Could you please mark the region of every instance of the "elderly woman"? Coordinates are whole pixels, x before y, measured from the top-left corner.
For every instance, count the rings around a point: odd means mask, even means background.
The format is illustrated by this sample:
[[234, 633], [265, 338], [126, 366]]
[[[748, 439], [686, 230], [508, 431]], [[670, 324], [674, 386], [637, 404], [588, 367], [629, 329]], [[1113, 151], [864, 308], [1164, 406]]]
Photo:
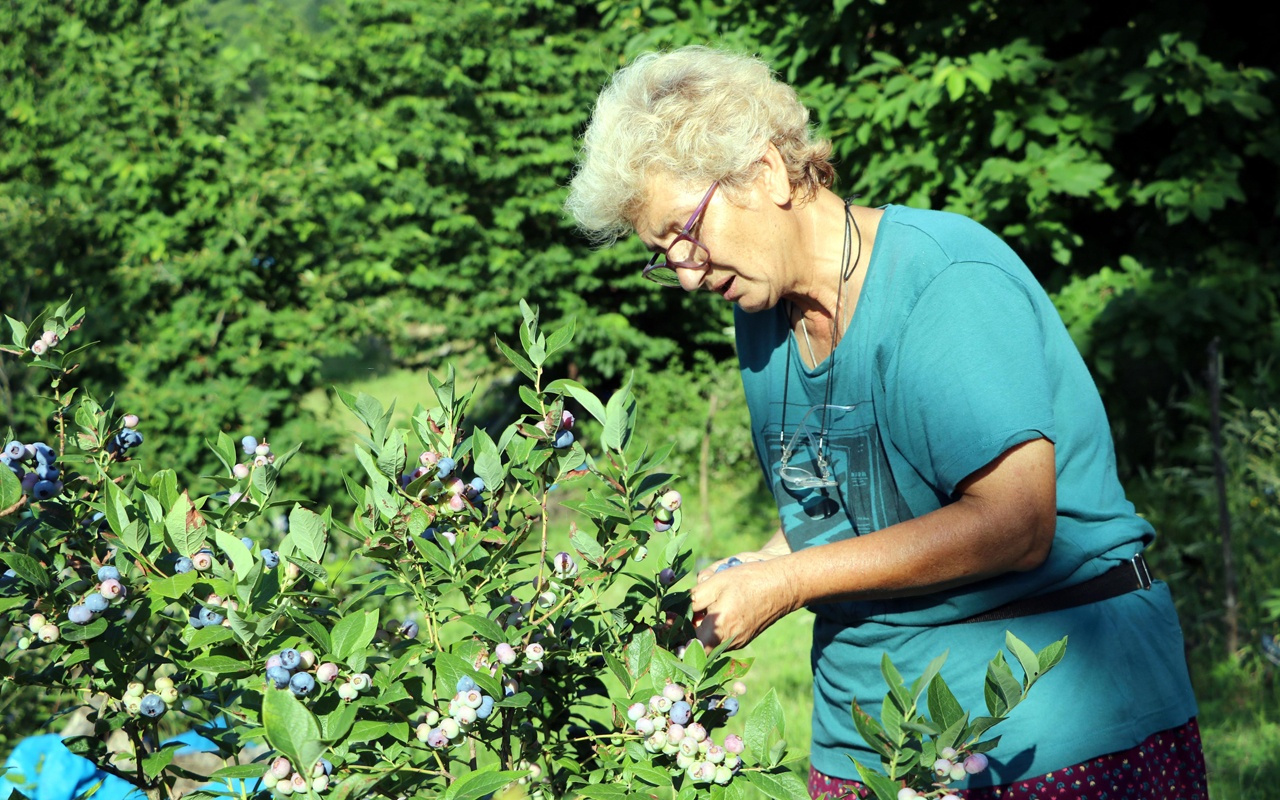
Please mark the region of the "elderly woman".
[[829, 144], [811, 138], [807, 113], [794, 92], [757, 59], [699, 46], [643, 56], [616, 74], [598, 98], [567, 205], [581, 227], [600, 242], [635, 232], [652, 253], [643, 274], [661, 285], [714, 292], [735, 305], [737, 347], [755, 447], [782, 519], [777, 534], [728, 572], [709, 566], [692, 592], [700, 640], [743, 647], [781, 617], [805, 606], [815, 614], [812, 650], [814, 701], [810, 792], [866, 794], [849, 757], [879, 767], [852, 724], [851, 700], [878, 711], [881, 654], [887, 652], [906, 676], [920, 674], [930, 659], [949, 650], [944, 674], [963, 707], [982, 714], [985, 663], [1002, 648], [1006, 629], [1036, 648], [1067, 635], [1067, 656], [1004, 724], [990, 769], [970, 779], [967, 797], [1205, 798], [1204, 768], [1179, 624], [1166, 585], [1150, 578], [1141, 555], [1154, 533], [1126, 499], [1119, 483], [1108, 423], [1096, 387], [1050, 300], [1018, 256], [983, 226], [959, 215], [894, 206], [860, 207], [833, 194]]

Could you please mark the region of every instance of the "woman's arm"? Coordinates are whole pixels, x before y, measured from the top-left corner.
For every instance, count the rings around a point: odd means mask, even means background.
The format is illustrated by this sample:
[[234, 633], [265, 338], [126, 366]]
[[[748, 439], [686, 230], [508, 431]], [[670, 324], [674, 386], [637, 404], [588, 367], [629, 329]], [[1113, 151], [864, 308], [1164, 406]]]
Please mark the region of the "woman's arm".
[[871, 533], [751, 563], [702, 578], [692, 591], [692, 609], [696, 618], [704, 613], [696, 635], [708, 647], [732, 638], [734, 647], [743, 647], [775, 621], [807, 604], [924, 595], [1008, 572], [1030, 570], [1042, 564], [1049, 554], [1056, 526], [1056, 475], [1053, 444], [1043, 437], [1014, 446], [960, 483], [957, 501], [927, 514]]

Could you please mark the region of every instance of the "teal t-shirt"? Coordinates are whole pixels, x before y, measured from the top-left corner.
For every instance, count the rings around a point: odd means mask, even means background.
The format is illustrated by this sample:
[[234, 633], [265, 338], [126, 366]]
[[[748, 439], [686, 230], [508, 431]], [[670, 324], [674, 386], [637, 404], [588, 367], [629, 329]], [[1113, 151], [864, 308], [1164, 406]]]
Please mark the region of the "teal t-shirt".
[[[1119, 484], [1108, 422], [1093, 380], [1051, 301], [1022, 261], [995, 234], [961, 215], [889, 206], [882, 217], [856, 312], [833, 357], [810, 371], [800, 357], [781, 306], [757, 314], [736, 313], [736, 338], [754, 443], [792, 550], [849, 538], [925, 514], [952, 501], [958, 483], [1014, 445], [1043, 436], [1055, 444], [1058, 516], [1052, 553], [1043, 565], [924, 597], [814, 605], [814, 695], [812, 764], [831, 777], [857, 778], [850, 756], [875, 767], [879, 760], [854, 730], [850, 709], [853, 699], [878, 718], [884, 692], [879, 659], [886, 652], [909, 681], [945, 650], [949, 655], [942, 674], [962, 705], [976, 715], [986, 714], [982, 686], [987, 662], [1003, 648], [1006, 629], [1036, 649], [1068, 635], [1066, 657], [992, 733], [1002, 735], [988, 771], [971, 779], [970, 785], [1006, 784], [1137, 745], [1149, 734], [1186, 723], [1196, 712], [1178, 622], [1166, 585], [1061, 612], [982, 623], [946, 625], [1022, 597], [1048, 592], [1092, 578], [1136, 554], [1154, 537], [1152, 527], [1136, 514]], [[823, 429], [822, 445], [835, 487], [791, 490], [778, 479], [782, 450], [795, 442], [789, 466], [820, 474], [814, 452]]]

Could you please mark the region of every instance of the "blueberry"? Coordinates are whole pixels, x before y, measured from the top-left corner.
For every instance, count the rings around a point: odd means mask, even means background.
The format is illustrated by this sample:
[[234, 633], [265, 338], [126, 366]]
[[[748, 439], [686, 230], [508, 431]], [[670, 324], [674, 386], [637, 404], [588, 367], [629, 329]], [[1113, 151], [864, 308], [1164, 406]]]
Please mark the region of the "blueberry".
[[556, 436], [552, 445], [557, 449], [564, 449], [570, 447], [574, 441], [574, 436], [571, 431], [562, 429]]
[[442, 479], [448, 477], [456, 466], [455, 460], [450, 457], [441, 457], [437, 463], [437, 477]]
[[23, 460], [26, 455], [26, 449], [24, 444], [18, 441], [14, 440], [7, 443], [3, 451], [5, 456], [11, 459], [19, 461]]
[[213, 626], [220, 625], [224, 619], [223, 615], [206, 607], [202, 607], [198, 614], [200, 621], [206, 626]]
[[278, 689], [282, 689], [291, 684], [292, 676], [289, 670], [281, 666], [274, 666], [266, 669], [266, 678]]
[[143, 715], [153, 719], [159, 717], [165, 713], [167, 707], [162, 698], [153, 693], [147, 695], [142, 698], [139, 710]]
[[286, 648], [279, 653], [281, 664], [287, 669], [292, 670], [297, 669], [301, 662], [301, 655], [295, 648]]
[[333, 771], [333, 764], [329, 760], [322, 758], [319, 763], [323, 770], [323, 774], [327, 775], [331, 775]]
[[302, 672], [293, 675], [289, 681], [289, 688], [295, 696], [302, 697], [310, 694], [315, 689], [315, 679], [308, 673]]
[[261, 554], [263, 559], [264, 565], [267, 569], [273, 569], [278, 566], [280, 559], [279, 555], [275, 552], [269, 549], [263, 549]]
[[93, 620], [93, 613], [87, 606], [78, 604], [72, 606], [68, 611], [68, 619], [77, 624], [84, 625]]
[[688, 724], [692, 711], [690, 704], [683, 699], [672, 704], [668, 715], [671, 722], [676, 724], [683, 725]]
[[51, 465], [40, 464], [36, 467], [35, 472], [40, 479], [50, 481], [57, 481], [61, 473], [56, 467]]
[[187, 573], [193, 570], [193, 563], [191, 558], [184, 556], [177, 558], [174, 567], [175, 573]]
[[37, 501], [42, 501], [47, 500], [57, 495], [58, 491], [58, 484], [53, 481], [47, 480], [38, 480], [35, 484], [32, 490], [32, 494]]
[[253, 455], [257, 447], [258, 443], [255, 437], [251, 436], [244, 436], [241, 441], [242, 450], [245, 455]]
[[120, 580], [120, 574], [119, 569], [113, 566], [107, 565], [99, 568], [97, 575], [99, 582], [103, 582], [107, 580]]
[[188, 622], [193, 628], [199, 630], [206, 626], [204, 624], [199, 618], [198, 613], [193, 611], [189, 615]]
[[469, 692], [470, 691], [477, 688], [477, 685], [471, 676], [464, 675], [458, 679], [454, 690], [459, 693]]
[[727, 712], [727, 717], [733, 717], [739, 712], [739, 700], [734, 697], [727, 697], [720, 704], [723, 709]]
[[495, 702], [493, 696], [483, 695], [480, 706], [476, 711], [478, 719], [487, 719], [493, 712]]
[[38, 463], [42, 465], [53, 465], [56, 461], [56, 452], [46, 444], [42, 442], [37, 442], [32, 445], [35, 451], [35, 457]]
[[252, 551], [254, 544], [254, 540], [249, 537], [242, 537], [241, 542], [248, 550]]
[[418, 623], [410, 621], [404, 624], [400, 629], [400, 633], [403, 637], [412, 639], [417, 637], [420, 629]]
[[470, 487], [472, 491], [478, 494], [484, 491], [486, 487], [485, 482], [478, 476], [473, 478], [470, 483]]
[[98, 593], [94, 593], [85, 598], [84, 605], [91, 612], [95, 614], [99, 614], [105, 611], [109, 607], [110, 601], [105, 597]]

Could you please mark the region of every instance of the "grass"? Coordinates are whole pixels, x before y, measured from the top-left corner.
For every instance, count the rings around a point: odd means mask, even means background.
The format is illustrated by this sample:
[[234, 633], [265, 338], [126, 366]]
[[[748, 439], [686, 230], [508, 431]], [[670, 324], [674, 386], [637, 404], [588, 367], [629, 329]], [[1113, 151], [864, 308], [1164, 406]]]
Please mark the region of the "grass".
[[[1211, 800], [1240, 800], [1273, 796], [1280, 782], [1280, 693], [1274, 666], [1230, 660], [1217, 660], [1200, 653], [1191, 666], [1201, 710], [1199, 719], [1209, 771]], [[694, 556], [700, 563], [757, 546], [771, 534], [776, 518], [771, 516], [772, 500], [754, 478], [754, 464], [740, 465], [739, 475], [726, 481], [722, 470], [708, 492], [697, 474], [685, 477], [684, 531], [690, 534]], [[786, 715], [786, 734], [793, 756], [807, 753], [811, 728], [812, 695], [809, 662], [812, 615], [802, 611], [778, 622], [739, 654], [755, 661], [746, 680], [750, 693], [742, 701], [747, 712], [770, 690], [776, 691]], [[387, 404], [398, 399], [396, 420], [406, 421], [415, 403], [435, 404], [424, 374], [415, 371], [393, 370], [343, 382], [344, 391], [369, 393]], [[354, 433], [360, 433], [360, 423], [330, 393], [316, 392], [306, 398], [304, 404]], [[807, 759], [799, 758], [790, 765], [802, 775], [807, 771]], [[572, 512], [556, 511], [556, 520], [564, 522]], [[739, 732], [747, 713], [733, 720]], [[468, 387], [470, 378], [459, 378], [459, 386]], [[691, 451], [687, 436], [680, 446]], [[681, 418], [678, 423], [689, 427], [694, 424]], [[657, 410], [642, 408], [642, 415]], [[567, 543], [556, 540], [557, 548]]]

